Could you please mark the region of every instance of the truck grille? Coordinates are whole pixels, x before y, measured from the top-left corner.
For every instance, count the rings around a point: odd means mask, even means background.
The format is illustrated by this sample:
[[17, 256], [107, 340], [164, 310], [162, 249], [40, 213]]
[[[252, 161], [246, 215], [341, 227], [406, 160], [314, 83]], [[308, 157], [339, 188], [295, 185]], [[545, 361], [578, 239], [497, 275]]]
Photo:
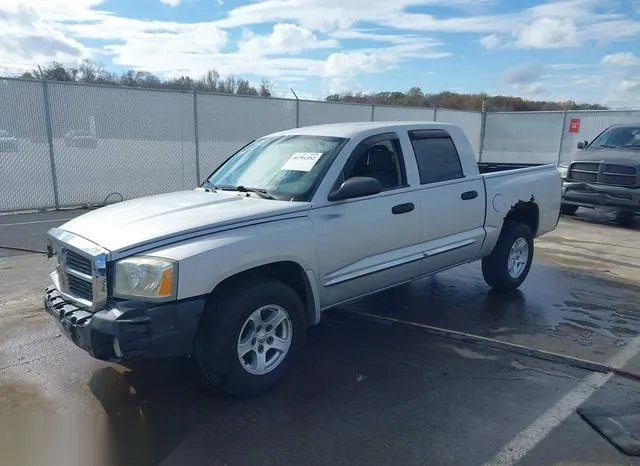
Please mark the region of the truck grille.
[[107, 265], [108, 251], [96, 244], [71, 232], [56, 228], [51, 228], [48, 233], [48, 257], [57, 257], [56, 271], [51, 275], [54, 284], [63, 297], [90, 311], [96, 311], [102, 309], [108, 301], [107, 282]]
[[69, 293], [75, 297], [80, 298], [89, 302], [93, 301], [92, 300], [92, 287], [91, 283], [73, 275], [68, 274], [66, 278], [67, 280]]
[[82, 256], [70, 250], [67, 250], [66, 255], [66, 264], [67, 268], [80, 272], [87, 275], [91, 275], [91, 262], [89, 259]]
[[92, 277], [92, 263], [90, 259], [79, 254], [69, 249], [63, 249], [63, 263], [60, 268], [61, 279], [66, 285], [66, 292], [71, 296], [86, 301], [90, 306], [93, 300]]
[[590, 182], [597, 182], [599, 168], [599, 164], [595, 163], [575, 163], [572, 164], [568, 173], [567, 179], [575, 181]]
[[568, 180], [572, 181], [593, 183], [612, 186], [627, 187], [634, 187], [638, 182], [638, 178], [637, 169], [632, 166], [604, 163], [577, 162], [570, 165], [567, 177]]

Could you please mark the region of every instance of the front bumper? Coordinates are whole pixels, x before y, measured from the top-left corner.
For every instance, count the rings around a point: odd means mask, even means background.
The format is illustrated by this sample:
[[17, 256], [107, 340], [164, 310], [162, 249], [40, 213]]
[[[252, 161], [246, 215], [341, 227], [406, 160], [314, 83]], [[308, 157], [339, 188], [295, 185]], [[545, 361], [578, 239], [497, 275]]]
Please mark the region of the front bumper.
[[156, 304], [127, 301], [113, 303], [105, 309], [94, 313], [87, 311], [64, 299], [54, 286], [49, 286], [44, 297], [44, 308], [54, 319], [58, 326], [68, 339], [96, 359], [115, 362], [143, 359], [154, 359], [186, 356], [192, 352], [193, 344], [199, 320], [205, 305], [204, 297], [169, 303]]
[[609, 208], [617, 210], [640, 213], [640, 189], [627, 188], [611, 186], [607, 186], [577, 182], [568, 182], [564, 181], [562, 189], [562, 204], [596, 208]]

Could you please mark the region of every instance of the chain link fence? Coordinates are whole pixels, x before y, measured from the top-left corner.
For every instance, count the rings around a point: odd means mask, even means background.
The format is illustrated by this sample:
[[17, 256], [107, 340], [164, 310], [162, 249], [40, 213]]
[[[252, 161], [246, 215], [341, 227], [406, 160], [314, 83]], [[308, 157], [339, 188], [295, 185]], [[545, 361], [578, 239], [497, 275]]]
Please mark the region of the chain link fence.
[[474, 152], [478, 158], [481, 150], [482, 127], [483, 121], [483, 114], [479, 112], [475, 112], [443, 109], [437, 109], [435, 112], [435, 121], [454, 124], [462, 128], [469, 140]]
[[0, 81], [0, 106], [3, 110], [0, 114], [0, 211], [56, 207], [55, 183], [53, 181], [50, 146], [47, 133], [45, 97], [42, 82], [10, 81]]
[[68, 207], [105, 203], [109, 199], [127, 199], [160, 193], [193, 188], [236, 151], [251, 141], [268, 133], [308, 125], [357, 121], [436, 121], [456, 124], [464, 130], [480, 160], [491, 162], [541, 163], [562, 164], [567, 162], [575, 151], [578, 141], [591, 139], [612, 123], [640, 122], [640, 111], [530, 112], [487, 113], [441, 109], [402, 107], [152, 90], [53, 82], [43, 82], [1, 78], [0, 83], [0, 105], [5, 111], [0, 114], [0, 212]]
[[482, 155], [482, 160], [488, 162], [502, 162], [555, 164], [558, 159], [563, 128], [564, 112], [503, 112], [499, 113], [486, 113]]

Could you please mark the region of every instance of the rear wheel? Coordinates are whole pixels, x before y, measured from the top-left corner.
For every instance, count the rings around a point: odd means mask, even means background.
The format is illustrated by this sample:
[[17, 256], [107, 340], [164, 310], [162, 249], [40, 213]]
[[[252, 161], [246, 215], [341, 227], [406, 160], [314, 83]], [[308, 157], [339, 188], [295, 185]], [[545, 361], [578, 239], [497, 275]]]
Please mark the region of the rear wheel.
[[482, 272], [486, 283], [498, 291], [512, 291], [518, 288], [527, 277], [532, 263], [534, 250], [533, 235], [529, 227], [523, 223], [506, 221], [497, 243], [490, 255], [483, 258], [482, 263]]
[[196, 357], [202, 373], [209, 383], [227, 393], [239, 396], [251, 396], [264, 393], [279, 383], [297, 357], [304, 344], [306, 333], [306, 321], [303, 302], [293, 289], [276, 280], [266, 279], [230, 289], [215, 298], [205, 313], [196, 341]]
[[624, 226], [632, 226], [634, 222], [634, 213], [630, 211], [622, 211], [616, 213], [616, 221], [619, 225]]
[[561, 212], [562, 214], [571, 216], [575, 215], [577, 211], [579, 208], [579, 206], [575, 205], [562, 204], [561, 207]]

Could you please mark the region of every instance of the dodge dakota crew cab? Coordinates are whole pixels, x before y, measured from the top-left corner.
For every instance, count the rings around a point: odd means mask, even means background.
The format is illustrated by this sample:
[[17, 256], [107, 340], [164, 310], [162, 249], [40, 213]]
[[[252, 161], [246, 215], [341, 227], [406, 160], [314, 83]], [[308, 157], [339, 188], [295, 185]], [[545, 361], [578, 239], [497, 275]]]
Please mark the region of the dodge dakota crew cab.
[[607, 128], [591, 142], [583, 141], [578, 143], [579, 152], [574, 155], [566, 171], [563, 185], [562, 214], [573, 215], [581, 207], [609, 210], [616, 212], [620, 223], [631, 223], [635, 214], [640, 214], [640, 123], [638, 124], [614, 125]]
[[323, 125], [293, 129], [260, 137], [235, 153], [198, 187], [190, 190], [124, 201], [89, 212], [49, 231], [49, 251], [58, 263], [44, 297], [45, 308], [74, 343], [98, 359], [126, 364], [128, 360], [193, 356], [207, 381], [229, 393], [246, 396], [260, 394], [278, 383], [304, 345], [307, 328], [320, 322], [323, 310], [463, 264], [481, 259], [484, 278], [491, 287], [504, 291], [514, 290], [524, 281], [532, 263], [534, 238], [556, 229], [560, 213], [561, 179], [555, 165], [515, 168], [504, 165], [479, 164], [461, 127], [441, 123], [379, 122]]

